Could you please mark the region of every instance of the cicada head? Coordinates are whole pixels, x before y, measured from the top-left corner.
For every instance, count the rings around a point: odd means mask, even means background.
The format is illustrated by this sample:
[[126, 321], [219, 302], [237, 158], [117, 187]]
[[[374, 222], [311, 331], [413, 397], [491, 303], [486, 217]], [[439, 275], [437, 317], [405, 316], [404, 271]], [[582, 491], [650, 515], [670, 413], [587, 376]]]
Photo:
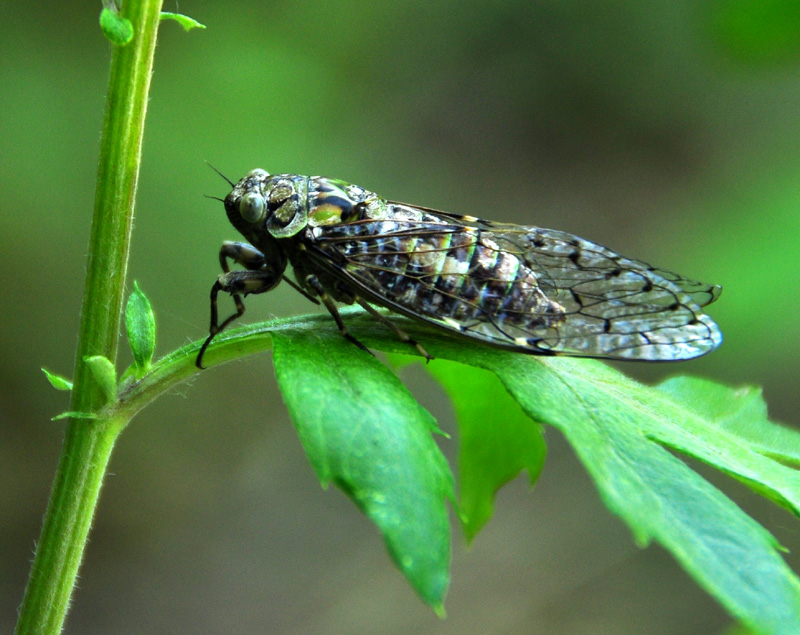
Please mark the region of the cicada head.
[[308, 225], [307, 204], [308, 177], [289, 174], [271, 175], [262, 169], [255, 169], [238, 182], [225, 200], [225, 207], [230, 222], [246, 237], [254, 244], [258, 244], [266, 231], [271, 237], [278, 239], [292, 237]]

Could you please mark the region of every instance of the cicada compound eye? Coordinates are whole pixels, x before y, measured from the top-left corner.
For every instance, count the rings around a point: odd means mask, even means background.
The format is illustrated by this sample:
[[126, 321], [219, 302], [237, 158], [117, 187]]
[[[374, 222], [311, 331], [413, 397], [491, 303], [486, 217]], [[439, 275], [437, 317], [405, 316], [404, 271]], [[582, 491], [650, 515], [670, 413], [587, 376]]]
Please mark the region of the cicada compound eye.
[[239, 204], [239, 212], [243, 219], [251, 223], [255, 223], [263, 219], [266, 209], [266, 203], [263, 197], [259, 194], [255, 192], [249, 192], [241, 197]]

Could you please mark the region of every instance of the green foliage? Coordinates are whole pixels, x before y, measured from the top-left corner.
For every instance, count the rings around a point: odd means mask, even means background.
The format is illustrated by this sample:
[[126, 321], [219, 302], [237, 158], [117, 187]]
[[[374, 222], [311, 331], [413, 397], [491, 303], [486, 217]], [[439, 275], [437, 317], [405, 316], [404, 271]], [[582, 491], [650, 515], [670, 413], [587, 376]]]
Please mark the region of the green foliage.
[[160, 20], [172, 20], [178, 22], [183, 28], [187, 32], [195, 28], [204, 29], [207, 27], [188, 16], [176, 13], [162, 11], [160, 14]]
[[134, 358], [137, 376], [143, 375], [150, 366], [155, 349], [156, 335], [155, 319], [150, 302], [141, 290], [135, 281], [133, 291], [129, 297], [125, 311], [125, 322], [128, 341]]
[[767, 407], [760, 388], [749, 386], [734, 388], [727, 387], [706, 379], [690, 377], [675, 377], [661, 383], [658, 388], [677, 399], [682, 400], [690, 408], [718, 426], [723, 431], [744, 441], [750, 449], [788, 465], [800, 466], [800, 432], [771, 422], [768, 418]]
[[107, 358], [100, 355], [85, 357], [84, 360], [101, 389], [107, 401], [112, 402], [116, 399], [117, 393], [116, 371], [113, 363]]
[[132, 41], [134, 34], [132, 23], [127, 19], [121, 16], [116, 8], [112, 6], [105, 6], [101, 11], [99, 22], [101, 29], [108, 40], [113, 44], [119, 46], [124, 46], [128, 44]]
[[94, 413], [90, 413], [75, 411], [67, 411], [55, 416], [50, 419], [54, 421], [65, 419], [86, 420], [95, 420], [99, 417]]
[[522, 470], [527, 470], [531, 484], [536, 481], [544, 465], [546, 447], [542, 427], [531, 420], [511, 397], [496, 376], [481, 369], [444, 360], [434, 360], [428, 366], [428, 370], [445, 388], [454, 405], [460, 432], [459, 479], [459, 512], [467, 539], [471, 541], [493, 515], [495, 493], [505, 484], [519, 475]]
[[[465, 531], [470, 539], [491, 516], [491, 500], [498, 487], [525, 468], [534, 480], [540, 471], [544, 453], [540, 424], [552, 425], [564, 434], [595, 483], [605, 505], [627, 523], [641, 546], [654, 540], [670, 551], [687, 572], [737, 618], [759, 632], [794, 633], [800, 624], [800, 582], [780, 556], [780, 547], [771, 534], [674, 454], [690, 455], [744, 482], [756, 492], [797, 514], [800, 510], [800, 476], [784, 463], [794, 462], [799, 435], [770, 422], [757, 389], [732, 389], [706, 380], [678, 377], [655, 387], [644, 386], [599, 361], [528, 356], [443, 337], [408, 320], [401, 323], [436, 359], [429, 365], [453, 396], [461, 428], [462, 498]], [[393, 559], [426, 601], [438, 608], [446, 590], [449, 549], [444, 501], [452, 496], [452, 481], [430, 436], [437, 425], [377, 359], [347, 342], [323, 315], [243, 327], [222, 335], [210, 352], [217, 361], [241, 354], [251, 340], [266, 348], [265, 333], [274, 339], [276, 372], [282, 393], [311, 463], [324, 486], [331, 481], [353, 499], [382, 532]], [[395, 354], [409, 354], [409, 347], [356, 309], [342, 312], [352, 331], [369, 346]], [[199, 342], [181, 354], [194, 355]]]
[[73, 385], [71, 381], [62, 376], [55, 374], [42, 367], [42, 371], [52, 386], [57, 390], [68, 391], [72, 390]]
[[306, 453], [323, 487], [332, 481], [377, 525], [394, 560], [423, 599], [441, 614], [449, 579], [450, 534], [446, 499], [454, 500], [453, 481], [445, 459], [430, 436], [436, 429], [436, 422], [386, 367], [370, 355], [354, 355], [355, 346], [341, 346], [342, 338], [336, 331], [304, 331], [291, 338], [279, 333], [274, 336], [274, 362], [279, 385]]
[[[798, 513], [800, 506], [800, 479], [797, 472], [773, 460], [750, 442], [754, 438], [773, 435], [776, 428], [749, 389], [735, 391], [713, 383], [680, 378], [653, 389], [638, 383], [598, 361], [563, 358], [540, 358], [501, 351], [470, 343], [444, 340], [429, 332], [418, 336], [434, 356], [480, 367], [494, 373], [530, 419], [528, 426], [538, 431], [539, 422], [553, 425], [565, 435], [596, 484], [606, 506], [626, 522], [642, 546], [654, 539], [671, 552], [690, 575], [743, 622], [764, 632], [791, 632], [800, 625], [800, 583], [778, 553], [780, 547], [768, 532], [666, 448], [693, 456], [747, 483], [753, 490]], [[291, 413], [308, 449], [310, 437], [318, 441], [311, 459], [323, 481], [336, 480], [324, 465], [347, 465], [371, 461], [364, 444], [343, 442], [363, 427], [379, 429], [386, 412], [416, 411], [404, 398], [391, 406], [392, 395], [372, 386], [369, 373], [381, 373], [374, 358], [359, 351], [330, 328], [319, 329], [298, 338], [276, 337], [276, 368]], [[413, 488], [396, 493], [409, 499], [397, 506], [411, 511], [419, 501], [443, 500], [439, 478], [427, 482], [416, 480]], [[371, 346], [396, 353], [408, 353], [407, 346], [369, 328], [357, 329]], [[502, 434], [488, 464], [497, 464], [504, 452], [517, 457], [519, 437]], [[336, 458], [328, 458], [328, 427], [315, 423], [312, 435], [301, 431], [322, 414], [334, 431]], [[485, 388], [491, 392], [491, 384], [465, 381], [459, 402], [468, 403]], [[502, 479], [487, 469], [483, 491], [494, 492]], [[386, 470], [389, 458], [400, 463], [405, 459], [383, 454], [371, 470]], [[392, 553], [398, 562], [414, 558], [394, 545]], [[435, 531], [421, 542], [441, 545], [441, 538]], [[370, 405], [373, 394], [383, 395], [379, 410]], [[472, 449], [465, 460], [481, 463], [477, 449]], [[481, 426], [491, 428], [499, 416], [485, 417]], [[399, 420], [392, 423], [391, 435], [400, 434], [396, 426], [410, 425]], [[749, 420], [747, 437], [738, 434], [745, 419]], [[450, 387], [460, 374], [451, 368]], [[302, 369], [293, 373], [288, 370], [296, 364]], [[289, 356], [286, 346], [294, 342]]]
[[721, 493], [663, 446], [689, 454], [747, 482], [756, 490], [788, 505], [797, 513], [800, 489], [797, 474], [752, 450], [742, 438], [721, 433], [713, 418], [707, 418], [687, 407], [684, 402], [666, 397], [663, 392], [638, 384], [600, 363], [584, 360], [544, 360], [531, 365], [530, 360], [508, 360], [489, 364], [526, 411], [537, 420], [556, 426], [564, 433], [595, 482], [605, 504], [628, 524], [641, 545], [654, 538], [673, 554], [683, 567], [734, 615], [754, 627], [769, 632], [790, 632], [800, 624], [800, 583], [777, 552], [778, 546], [772, 536]]
[[[116, 405], [117, 387], [115, 367], [126, 267], [128, 260], [135, 188], [137, 180], [145, 113], [160, 7], [159, 0], [126, 3], [126, 18], [118, 17], [113, 0], [107, 0], [100, 20], [104, 34], [115, 44], [131, 44], [113, 47], [103, 131], [101, 135], [97, 185], [88, 254], [74, 377], [69, 416], [70, 420], [27, 587], [18, 612], [17, 633], [58, 633], [62, 628], [87, 540], [109, 458], [117, 436], [127, 423], [126, 419], [95, 415], [100, 409], [111, 410]], [[95, 419], [87, 426], [86, 418]]]

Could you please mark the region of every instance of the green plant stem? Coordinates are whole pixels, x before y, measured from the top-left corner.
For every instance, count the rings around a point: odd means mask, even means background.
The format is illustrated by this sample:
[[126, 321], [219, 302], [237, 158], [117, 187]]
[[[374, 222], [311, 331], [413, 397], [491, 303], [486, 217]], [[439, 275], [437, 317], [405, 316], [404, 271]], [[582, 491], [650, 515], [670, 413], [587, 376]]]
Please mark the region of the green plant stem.
[[[146, 374], [137, 379], [133, 367], [126, 372], [119, 388], [117, 401], [98, 412], [101, 420], [125, 424], [141, 410], [161, 395], [200, 372], [195, 365], [197, 355], [204, 340], [198, 340], [169, 353], [150, 366]], [[278, 318], [266, 322], [251, 324], [229, 329], [216, 336], [212, 346], [207, 351], [203, 359], [206, 369], [254, 354], [272, 349], [272, 333], [285, 332], [292, 334], [317, 330], [321, 328], [334, 328], [328, 315], [320, 313], [286, 318]], [[365, 331], [381, 331], [382, 325], [375, 325], [374, 320], [359, 307], [345, 307], [339, 312], [355, 327]], [[412, 332], [430, 333], [424, 328], [409, 322], [402, 327]]]
[[[105, 397], [83, 360], [86, 356], [101, 355], [114, 362], [116, 358], [136, 186], [139, 168], [146, 108], [161, 4], [160, 0], [125, 1], [121, 14], [132, 22], [135, 35], [128, 47], [113, 47], [107, 101], [102, 134], [97, 184], [75, 368], [71, 411], [95, 412], [103, 406]], [[100, 418], [91, 421], [74, 419], [68, 425], [58, 468], [17, 626], [17, 633], [59, 633], [63, 625], [108, 461], [116, 439], [125, 422], [119, 418]]]
[[[117, 401], [100, 412], [102, 418], [113, 421], [127, 421], [162, 394], [198, 373], [195, 361], [203, 340], [198, 340], [182, 347], [164, 356], [151, 366], [145, 375], [136, 380], [133, 368], [126, 371], [124, 377], [129, 377], [120, 384]], [[213, 344], [202, 359], [206, 369], [254, 354], [272, 349], [272, 334], [278, 332], [295, 334], [326, 328], [335, 328], [328, 314], [319, 313], [285, 318], [278, 318], [265, 322], [245, 325], [229, 329], [215, 337]], [[359, 307], [343, 307], [340, 313], [347, 323], [365, 334], [379, 333], [386, 339], [385, 327], [375, 323], [375, 319]], [[401, 324], [403, 329], [412, 334], [431, 336], [430, 328], [396, 316], [395, 321]]]
[[[167, 355], [151, 366], [145, 375], [136, 380], [132, 369], [127, 370], [119, 389], [117, 401], [99, 410], [97, 419], [85, 422], [72, 439], [65, 441], [65, 447], [73, 448], [75, 459], [63, 455], [28, 587], [17, 627], [17, 633], [57, 633], [63, 623], [66, 605], [62, 606], [60, 613], [55, 609], [62, 597], [68, 601], [109, 457], [118, 434], [136, 414], [159, 396], [198, 373], [194, 362], [204, 340], [197, 340]], [[207, 368], [271, 349], [272, 343], [271, 332], [318, 328], [330, 322], [328, 315], [319, 314], [292, 318], [285, 318], [231, 329], [218, 336], [204, 358]], [[363, 312], [359, 309], [345, 308], [342, 313], [358, 324]], [[60, 498], [72, 494], [78, 498], [64, 501]], [[62, 536], [55, 532], [60, 529], [66, 533]], [[57, 493], [61, 502], [55, 504]]]

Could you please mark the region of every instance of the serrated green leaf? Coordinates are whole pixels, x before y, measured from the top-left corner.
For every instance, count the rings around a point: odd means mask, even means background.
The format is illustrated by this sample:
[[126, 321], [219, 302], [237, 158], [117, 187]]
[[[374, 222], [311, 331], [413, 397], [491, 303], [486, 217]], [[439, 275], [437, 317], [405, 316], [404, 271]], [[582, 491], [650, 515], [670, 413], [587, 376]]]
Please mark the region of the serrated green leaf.
[[98, 418], [95, 413], [90, 413], [74, 411], [67, 411], [62, 413], [51, 418], [52, 422], [53, 421], [69, 418], [90, 420]]
[[150, 366], [154, 353], [156, 338], [155, 320], [151, 304], [135, 281], [126, 306], [125, 319], [128, 341], [133, 355], [136, 368], [139, 375], [144, 374]]
[[103, 7], [99, 19], [100, 27], [107, 39], [117, 46], [124, 46], [132, 41], [134, 34], [132, 23], [127, 19], [120, 16], [118, 12], [107, 7]]
[[466, 537], [470, 542], [489, 520], [493, 513], [495, 495], [502, 486], [519, 475], [522, 470], [527, 470], [532, 485], [542, 471], [546, 455], [546, 446], [541, 426], [530, 419], [512, 398], [494, 374], [478, 368], [444, 360], [434, 360], [426, 368], [443, 386], [453, 402], [460, 430], [459, 475], [459, 512]]
[[104, 356], [99, 355], [84, 358], [84, 362], [89, 366], [93, 376], [101, 388], [108, 402], [113, 402], [116, 398], [117, 390], [116, 371], [113, 363]]
[[73, 386], [72, 382], [64, 377], [51, 372], [45, 368], [40, 368], [52, 386], [58, 390], [71, 391]]
[[701, 378], [681, 376], [669, 379], [659, 384], [658, 388], [680, 401], [722, 429], [745, 440], [750, 448], [784, 463], [796, 466], [800, 465], [800, 433], [796, 430], [777, 424], [769, 420], [766, 406], [760, 388], [751, 386], [732, 388]]
[[323, 329], [290, 337], [278, 332], [273, 333], [275, 371], [283, 396], [308, 458], [323, 485], [333, 482], [348, 495], [379, 528], [392, 558], [422, 598], [440, 613], [449, 582], [450, 535], [446, 500], [454, 497], [452, 477], [447, 463], [431, 436], [437, 425], [430, 414], [415, 401], [393, 373], [376, 359], [353, 346], [332, 329]]
[[[654, 539], [670, 551], [682, 566], [736, 618], [758, 633], [800, 633], [800, 581], [783, 560], [776, 539], [718, 490], [687, 466], [675, 453], [691, 455], [743, 481], [798, 514], [800, 507], [800, 478], [797, 471], [769, 458], [739, 435], [724, 429], [725, 415], [704, 416], [702, 407], [691, 406], [683, 392], [678, 400], [664, 390], [642, 385], [594, 360], [522, 355], [447, 336], [412, 320], [392, 316], [397, 325], [422, 344], [437, 359], [448, 359], [493, 371], [532, 419], [555, 426], [565, 435], [596, 484], [604, 504], [628, 524], [641, 545]], [[370, 348], [413, 356], [415, 351], [362, 311], [345, 309], [340, 312], [351, 333]], [[335, 326], [309, 316], [305, 321], [278, 321], [274, 327], [262, 330], [272, 337], [288, 338], [307, 329], [300, 339], [313, 342], [339, 338]], [[326, 378], [322, 385], [331, 388], [329, 366], [340, 367], [330, 359], [316, 357], [303, 375], [307, 392], [317, 391], [314, 363]], [[332, 400], [313, 403], [336, 413], [341, 401], [358, 401], [361, 393], [348, 383]], [[355, 386], [366, 385], [360, 372]], [[354, 349], [349, 355], [368, 358]]]
[[589, 360], [531, 360], [520, 357], [493, 368], [530, 416], [558, 427], [564, 433], [595, 482], [606, 505], [627, 522], [642, 545], [654, 538], [671, 551], [687, 571], [738, 618], [765, 632], [796, 632], [800, 625], [800, 583], [776, 551], [780, 548], [772, 536], [724, 495], [659, 444], [680, 450], [732, 473], [753, 475], [757, 471], [785, 502], [797, 509], [798, 482], [796, 473], [749, 450], [733, 437], [728, 438], [687, 408], [597, 362]]
[[670, 550], [687, 571], [738, 618], [763, 632], [798, 632], [800, 628], [800, 582], [777, 553], [779, 546], [771, 535], [719, 491], [659, 444], [667, 445], [748, 480], [768, 482], [776, 496], [797, 511], [800, 484], [797, 473], [754, 452], [731, 435], [725, 435], [694, 412], [667, 397], [660, 391], [643, 386], [596, 361], [567, 359], [537, 360], [514, 358], [492, 368], [531, 416], [560, 428], [595, 481], [607, 506], [627, 522], [641, 543], [654, 539]]
[[[407, 321], [393, 318], [434, 356], [485, 368], [495, 373], [532, 420], [555, 426], [565, 435], [596, 484], [606, 506], [628, 524], [641, 545], [653, 539], [668, 549], [697, 582], [722, 603], [732, 615], [760, 633], [800, 633], [800, 581], [784, 562], [773, 536], [666, 448], [693, 456], [738, 478], [795, 512], [800, 511], [800, 478], [798, 472], [759, 453], [737, 435], [721, 430], [719, 425], [659, 389], [641, 385], [598, 361], [566, 358], [544, 358], [506, 352], [448, 338]], [[346, 319], [349, 328], [361, 341], [373, 347], [392, 352], [409, 353], [409, 347], [358, 316]]]
[[187, 32], [195, 28], [204, 29], [207, 27], [190, 17], [176, 13], [162, 11], [160, 15], [160, 20], [173, 20], [179, 23], [183, 28]]

